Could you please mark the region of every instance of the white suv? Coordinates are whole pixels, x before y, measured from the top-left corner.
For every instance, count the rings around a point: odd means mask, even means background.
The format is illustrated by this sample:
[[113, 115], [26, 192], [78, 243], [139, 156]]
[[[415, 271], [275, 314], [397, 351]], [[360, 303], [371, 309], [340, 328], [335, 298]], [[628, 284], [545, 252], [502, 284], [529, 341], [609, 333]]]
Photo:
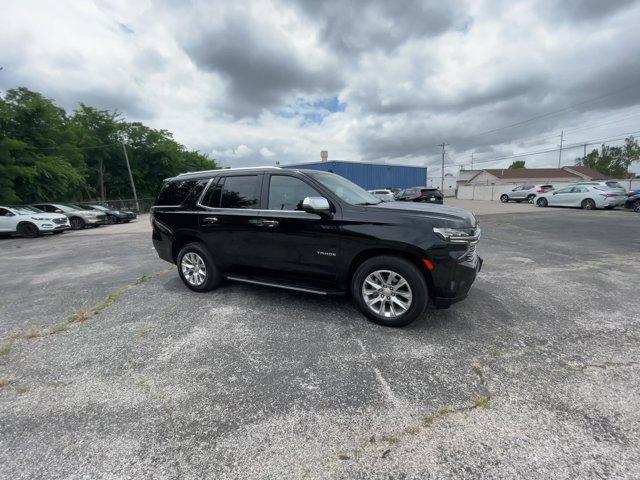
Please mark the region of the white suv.
[[68, 218], [63, 214], [46, 213], [32, 207], [10, 207], [0, 206], [0, 236], [5, 236], [17, 233], [25, 237], [31, 238], [36, 237], [45, 232], [60, 233], [71, 228]]

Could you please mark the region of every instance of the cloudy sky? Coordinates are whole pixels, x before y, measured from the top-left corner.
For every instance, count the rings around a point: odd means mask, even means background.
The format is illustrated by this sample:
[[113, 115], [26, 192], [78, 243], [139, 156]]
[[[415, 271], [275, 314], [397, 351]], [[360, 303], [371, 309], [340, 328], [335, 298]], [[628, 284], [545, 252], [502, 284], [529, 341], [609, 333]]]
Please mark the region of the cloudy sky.
[[[447, 142], [447, 171], [456, 172], [456, 165], [470, 165], [472, 151], [478, 167], [508, 167], [514, 155], [556, 149], [564, 129], [564, 159], [568, 164], [583, 151], [582, 143], [619, 139], [640, 130], [640, 2], [619, 0], [534, 0], [512, 1], [369, 0], [127, 1], [65, 1], [3, 0], [3, 22], [0, 39], [0, 92], [19, 85], [40, 91], [71, 111], [79, 102], [122, 112], [127, 118], [172, 131], [179, 142], [206, 153], [231, 166], [317, 161], [321, 149], [329, 150], [330, 159], [339, 159], [433, 165], [432, 174], [439, 174], [440, 143]], [[557, 166], [557, 151], [521, 157], [530, 166]]]

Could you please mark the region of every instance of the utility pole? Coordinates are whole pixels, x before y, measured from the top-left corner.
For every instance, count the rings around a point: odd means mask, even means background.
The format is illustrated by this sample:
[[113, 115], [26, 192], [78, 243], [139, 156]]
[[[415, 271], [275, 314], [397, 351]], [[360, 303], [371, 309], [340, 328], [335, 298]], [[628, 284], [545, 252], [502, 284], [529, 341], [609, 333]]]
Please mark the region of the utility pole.
[[447, 145], [444, 141], [443, 143], [439, 145], [442, 149], [442, 162], [441, 183], [441, 193], [445, 194], [444, 193], [444, 185], [445, 165], [445, 148], [448, 144]]
[[471, 170], [473, 170], [474, 158], [474, 152], [472, 152], [471, 157]]
[[562, 151], [563, 143], [563, 131], [562, 129], [561, 134], [559, 156], [558, 164], [558, 168], [561, 168]]
[[124, 140], [122, 140], [122, 145], [125, 159], [128, 171], [128, 173], [133, 193], [136, 209], [137, 213], [139, 213], [140, 209], [138, 201], [137, 194], [132, 174], [128, 157], [126, 146]]
[[584, 151], [583, 155], [583, 158], [586, 158], [586, 152], [587, 144], [584, 144], [583, 149], [584, 147], [583, 153]]

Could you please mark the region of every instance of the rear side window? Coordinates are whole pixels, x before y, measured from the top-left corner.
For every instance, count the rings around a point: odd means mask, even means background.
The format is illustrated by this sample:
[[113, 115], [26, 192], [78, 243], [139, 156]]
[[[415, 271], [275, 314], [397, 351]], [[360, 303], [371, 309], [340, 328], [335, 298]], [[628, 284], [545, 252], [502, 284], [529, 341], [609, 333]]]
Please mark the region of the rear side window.
[[305, 197], [316, 197], [321, 196], [316, 190], [303, 181], [295, 177], [278, 175], [272, 175], [270, 178], [268, 210], [302, 210], [302, 203]]
[[611, 188], [624, 188], [617, 182], [606, 182], [606, 185]]
[[183, 204], [190, 192], [197, 184], [198, 180], [193, 179], [189, 180], [178, 180], [165, 183], [162, 188], [155, 205], [166, 205], [164, 206], [174, 205], [178, 206]]
[[248, 175], [246, 176], [231, 176], [225, 177], [222, 185], [221, 208], [227, 208], [250, 209], [259, 207], [259, 201], [261, 185], [260, 181], [261, 177], [254, 175]]

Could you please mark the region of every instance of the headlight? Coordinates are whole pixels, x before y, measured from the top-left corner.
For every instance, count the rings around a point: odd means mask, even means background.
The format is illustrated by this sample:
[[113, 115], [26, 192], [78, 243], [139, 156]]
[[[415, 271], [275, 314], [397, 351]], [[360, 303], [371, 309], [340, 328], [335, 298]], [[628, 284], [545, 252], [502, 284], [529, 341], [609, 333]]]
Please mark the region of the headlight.
[[475, 242], [479, 239], [480, 235], [480, 228], [467, 230], [444, 227], [434, 227], [433, 230], [438, 236], [447, 241], [453, 243], [468, 243]]

